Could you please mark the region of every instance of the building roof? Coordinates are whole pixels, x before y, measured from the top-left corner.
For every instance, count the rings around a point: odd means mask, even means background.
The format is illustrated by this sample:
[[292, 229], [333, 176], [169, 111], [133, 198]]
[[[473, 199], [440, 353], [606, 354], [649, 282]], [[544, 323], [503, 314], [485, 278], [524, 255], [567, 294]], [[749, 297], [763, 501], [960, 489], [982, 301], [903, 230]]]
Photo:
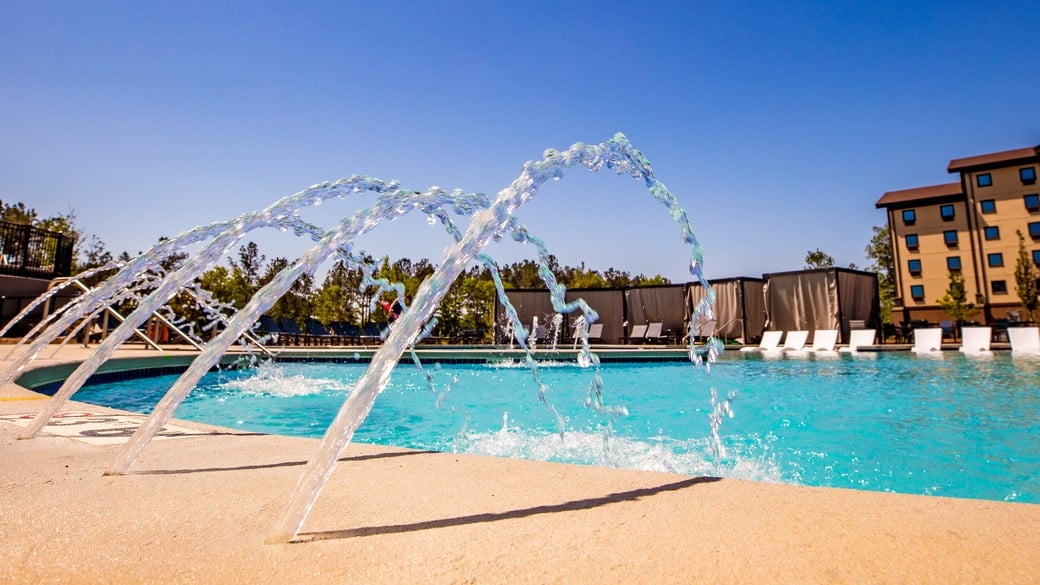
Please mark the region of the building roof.
[[930, 200], [964, 197], [960, 182], [952, 183], [887, 192], [876, 202], [875, 207], [880, 208], [890, 207], [912, 202], [922, 202]]
[[981, 167], [1000, 166], [1017, 162], [1037, 161], [1039, 147], [1028, 147], [951, 160], [948, 166], [948, 172], [961, 172]]

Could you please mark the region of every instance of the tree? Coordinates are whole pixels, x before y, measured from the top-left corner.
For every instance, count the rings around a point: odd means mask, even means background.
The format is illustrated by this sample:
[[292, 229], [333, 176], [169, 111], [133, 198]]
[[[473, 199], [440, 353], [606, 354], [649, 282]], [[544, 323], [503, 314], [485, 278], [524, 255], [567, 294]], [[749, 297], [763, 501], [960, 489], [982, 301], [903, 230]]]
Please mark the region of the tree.
[[893, 254], [891, 236], [887, 226], [873, 226], [873, 236], [866, 248], [866, 257], [872, 261], [870, 269], [877, 273], [882, 323], [892, 323], [892, 311], [894, 304], [894, 258]]
[[437, 335], [450, 338], [466, 331], [476, 332], [478, 336], [487, 339], [493, 328], [496, 291], [489, 270], [482, 266], [475, 266], [458, 276], [438, 308], [437, 315], [438, 321], [436, 331]]
[[363, 280], [362, 270], [358, 268], [348, 268], [345, 262], [339, 260], [332, 267], [314, 298], [313, 307], [313, 315], [325, 325], [335, 322], [359, 323], [359, 316], [363, 313], [360, 287]]
[[967, 302], [967, 295], [963, 275], [959, 272], [950, 271], [948, 275], [949, 281], [949, 286], [944, 296], [937, 301], [938, 305], [959, 324], [963, 323], [968, 317], [979, 311], [975, 304]]
[[[531, 289], [544, 287], [545, 285], [538, 273], [538, 265], [535, 261], [528, 259], [523, 261], [500, 267], [499, 271], [505, 288], [508, 289]], [[550, 257], [549, 262], [549, 267], [552, 271], [559, 278], [561, 271], [555, 257]]]
[[818, 248], [815, 250], [807, 252], [805, 259], [806, 269], [819, 269], [830, 268], [834, 266], [834, 258]]
[[230, 262], [232, 269], [238, 273], [246, 288], [254, 291], [264, 284], [260, 280], [266, 258], [264, 255], [260, 254], [257, 244], [251, 241], [239, 248], [238, 261], [231, 259]]
[[[312, 275], [304, 273], [292, 285], [289, 290], [276, 301], [269, 311], [270, 316], [288, 318], [296, 321], [298, 325], [303, 325], [312, 312], [313, 284], [314, 280]], [[289, 266], [289, 260], [283, 257], [277, 257], [271, 260], [259, 282], [260, 287], [265, 285], [273, 280], [275, 276]]]
[[1015, 230], [1019, 240], [1019, 248], [1015, 270], [1016, 292], [1026, 312], [1028, 321], [1034, 321], [1035, 312], [1040, 302], [1040, 277], [1032, 259], [1026, 249], [1024, 237], [1021, 230]]

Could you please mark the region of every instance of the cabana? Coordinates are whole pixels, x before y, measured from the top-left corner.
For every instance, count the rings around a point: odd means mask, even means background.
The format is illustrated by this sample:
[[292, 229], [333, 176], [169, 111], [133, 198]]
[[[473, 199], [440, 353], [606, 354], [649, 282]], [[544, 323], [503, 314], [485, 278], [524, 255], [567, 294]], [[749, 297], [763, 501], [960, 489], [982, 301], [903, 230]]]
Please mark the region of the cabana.
[[[599, 315], [597, 322], [603, 324], [603, 329], [600, 339], [602, 343], [615, 344], [623, 342], [625, 332], [623, 324], [625, 320], [625, 295], [623, 290], [617, 289], [567, 289], [564, 300], [569, 303], [579, 298], [583, 298]], [[573, 324], [580, 313], [576, 311], [567, 316], [568, 332], [573, 328]]]
[[[599, 341], [612, 344], [620, 343], [624, 337], [623, 321], [625, 321], [624, 292], [620, 289], [567, 289], [564, 300], [569, 303], [581, 297], [599, 314], [598, 323], [604, 325]], [[555, 312], [552, 306], [550, 294], [546, 289], [507, 289], [506, 293], [525, 328], [530, 329], [534, 317], [538, 318], [539, 323], [549, 328]], [[509, 322], [503, 303], [496, 297], [495, 343], [507, 343], [511, 341], [507, 334]], [[568, 315], [564, 315], [563, 328], [559, 335], [559, 340], [571, 340], [573, 325], [581, 312], [576, 311]]]
[[[554, 313], [550, 295], [547, 289], [519, 289], [505, 291], [525, 328], [530, 329], [532, 324], [532, 318], [536, 316], [540, 322], [548, 326]], [[503, 304], [496, 294], [495, 328], [494, 337], [496, 343], [510, 343], [509, 330], [509, 321]]]
[[841, 332], [841, 340], [846, 343], [849, 338], [849, 321], [862, 321], [867, 329], [876, 329], [880, 323], [880, 316], [877, 277], [875, 273], [841, 268], [822, 269], [766, 274], [763, 292], [767, 319], [766, 330], [801, 330], [836, 329]]
[[624, 292], [627, 320], [630, 326], [661, 323], [662, 332], [673, 341], [681, 341], [686, 334], [690, 315], [686, 302], [686, 285], [659, 285], [628, 288]]
[[[764, 281], [758, 278], [746, 277], [715, 279], [709, 282], [717, 295], [714, 310], [715, 327], [714, 334], [718, 338], [739, 340], [746, 344], [759, 341], [765, 328], [766, 315], [763, 291]], [[687, 290], [687, 311], [691, 317], [699, 302], [703, 299], [705, 292], [700, 283], [691, 283]]]

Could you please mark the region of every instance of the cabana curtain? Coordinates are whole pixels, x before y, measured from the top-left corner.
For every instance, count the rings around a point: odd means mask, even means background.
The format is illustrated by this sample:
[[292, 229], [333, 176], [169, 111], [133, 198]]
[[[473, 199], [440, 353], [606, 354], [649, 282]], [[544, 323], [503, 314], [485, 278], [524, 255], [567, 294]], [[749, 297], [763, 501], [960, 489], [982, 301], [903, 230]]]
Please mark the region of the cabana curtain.
[[[716, 321], [715, 336], [726, 339], [738, 339], [747, 344], [760, 337], [765, 323], [765, 311], [763, 295], [763, 281], [756, 279], [735, 278], [712, 281], [711, 285], [716, 294], [716, 301], [714, 309], [714, 317]], [[700, 283], [690, 284], [688, 291], [688, 309], [691, 315], [706, 293]]]
[[849, 333], [849, 320], [862, 320], [869, 326], [877, 326], [878, 318], [877, 283], [875, 274], [842, 269], [824, 269], [766, 275], [764, 294], [768, 318], [766, 328], [772, 330], [799, 330], [836, 329], [841, 332], [841, 342], [847, 342]]
[[639, 288], [631, 288], [624, 291], [626, 301], [629, 329], [634, 325], [642, 325], [655, 322], [661, 322], [665, 331], [669, 330], [678, 332], [680, 340], [686, 334], [688, 317], [691, 313], [685, 302], [685, 285], [675, 285], [671, 286], [658, 286]]
[[[612, 344], [621, 343], [624, 338], [623, 323], [625, 314], [624, 291], [617, 289], [593, 289], [588, 290], [568, 290], [565, 295], [565, 299], [569, 303], [581, 297], [599, 314], [598, 322], [603, 324], [602, 342]], [[563, 338], [568, 339], [573, 339], [573, 325], [580, 312], [576, 311], [567, 317], [568, 328]]]

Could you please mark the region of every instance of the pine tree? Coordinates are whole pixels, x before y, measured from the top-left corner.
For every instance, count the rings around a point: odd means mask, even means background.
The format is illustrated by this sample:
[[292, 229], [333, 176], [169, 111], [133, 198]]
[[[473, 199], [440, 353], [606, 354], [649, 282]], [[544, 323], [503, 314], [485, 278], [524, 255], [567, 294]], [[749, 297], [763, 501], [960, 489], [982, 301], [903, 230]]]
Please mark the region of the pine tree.
[[1040, 301], [1040, 276], [1025, 247], [1024, 238], [1021, 230], [1015, 230], [1019, 240], [1019, 250], [1015, 270], [1016, 292], [1026, 312], [1028, 321], [1034, 321], [1034, 315]]
[[973, 303], [967, 302], [967, 295], [963, 275], [959, 272], [949, 271], [949, 286], [944, 297], [937, 301], [938, 305], [955, 320], [958, 324], [962, 324], [967, 318], [976, 313], [980, 309]]

